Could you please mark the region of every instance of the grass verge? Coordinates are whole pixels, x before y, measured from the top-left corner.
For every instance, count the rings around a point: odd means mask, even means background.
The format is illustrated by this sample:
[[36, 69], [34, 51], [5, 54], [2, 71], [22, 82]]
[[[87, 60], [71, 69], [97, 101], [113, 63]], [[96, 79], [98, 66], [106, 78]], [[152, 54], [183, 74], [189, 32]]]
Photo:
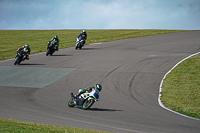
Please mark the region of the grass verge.
[[108, 133], [106, 132], [99, 131], [93, 130], [89, 130], [76, 128], [70, 127], [64, 127], [52, 125], [37, 124], [37, 123], [24, 122], [8, 119], [4, 119], [0, 118], [0, 132], [3, 133]]
[[196, 55], [186, 60], [181, 63], [169, 73], [163, 83], [161, 95], [161, 100], [165, 106], [175, 111], [192, 117], [199, 118], [200, 118], [200, 79], [199, 81], [200, 73], [200, 55]]

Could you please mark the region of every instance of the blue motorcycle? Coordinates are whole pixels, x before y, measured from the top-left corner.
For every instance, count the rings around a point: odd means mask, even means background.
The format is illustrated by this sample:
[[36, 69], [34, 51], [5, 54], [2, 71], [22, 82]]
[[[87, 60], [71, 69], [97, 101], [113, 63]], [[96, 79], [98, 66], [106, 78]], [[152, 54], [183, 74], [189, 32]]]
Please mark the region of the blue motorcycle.
[[84, 41], [82, 37], [79, 37], [78, 39], [77, 37], [75, 49], [77, 50], [78, 48], [81, 49], [83, 49], [81, 48], [85, 45], [84, 44], [83, 45]]

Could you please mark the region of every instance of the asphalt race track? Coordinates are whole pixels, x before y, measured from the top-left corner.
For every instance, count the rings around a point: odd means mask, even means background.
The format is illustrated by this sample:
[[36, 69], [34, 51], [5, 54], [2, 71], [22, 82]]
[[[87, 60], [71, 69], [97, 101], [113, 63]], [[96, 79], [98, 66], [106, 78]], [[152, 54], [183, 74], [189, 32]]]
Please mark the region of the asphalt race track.
[[[13, 119], [29, 122], [33, 122], [52, 125], [69, 126], [80, 128], [98, 130], [119, 133], [127, 133], [131, 132], [136, 133], [200, 133], [200, 120], [195, 120], [181, 116], [166, 110], [159, 106], [158, 100], [160, 83], [164, 75], [178, 62], [188, 56], [200, 51], [200, 31], [187, 32], [158, 35], [108, 42], [84, 46], [82, 50], [77, 50], [73, 47], [71, 48], [61, 49], [52, 56], [47, 56], [43, 53], [29, 56], [31, 60], [22, 62], [21, 65], [14, 66], [14, 59], [0, 62], [0, 118]], [[78, 89], [94, 86], [97, 83], [102, 84], [103, 88], [100, 95], [100, 100], [93, 105], [90, 110], [83, 110], [76, 107], [70, 109], [67, 104], [70, 98], [70, 92], [77, 93]]]

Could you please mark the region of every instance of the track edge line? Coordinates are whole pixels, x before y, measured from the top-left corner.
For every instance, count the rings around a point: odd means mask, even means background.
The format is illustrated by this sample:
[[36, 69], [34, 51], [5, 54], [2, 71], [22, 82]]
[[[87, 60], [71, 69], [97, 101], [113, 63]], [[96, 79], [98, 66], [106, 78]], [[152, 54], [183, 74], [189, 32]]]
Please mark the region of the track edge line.
[[200, 54], [200, 52], [196, 52], [198, 53], [195, 53], [191, 55], [189, 55], [189, 56], [185, 58], [180, 61], [167, 72], [162, 79], [160, 84], [159, 91], [158, 102], [161, 107], [169, 111], [182, 116], [188, 118], [200, 121], [200, 119], [192, 117], [179, 113], [168, 108], [161, 102], [161, 94], [160, 94], [162, 91], [162, 87], [163, 81], [170, 72], [181, 63], [187, 59], [193, 56]]

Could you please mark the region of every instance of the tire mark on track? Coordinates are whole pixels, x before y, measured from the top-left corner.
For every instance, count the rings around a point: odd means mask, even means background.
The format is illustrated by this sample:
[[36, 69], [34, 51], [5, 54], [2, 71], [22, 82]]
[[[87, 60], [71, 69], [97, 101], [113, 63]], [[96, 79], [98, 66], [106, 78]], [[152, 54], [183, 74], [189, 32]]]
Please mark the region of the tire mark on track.
[[139, 100], [137, 100], [133, 94], [132, 90], [133, 86], [133, 82], [135, 78], [139, 72], [136, 72], [133, 76], [129, 83], [129, 87], [128, 90], [130, 94], [130, 95], [135, 101], [144, 106], [146, 105], [142, 104]]
[[120, 65], [118, 66], [111, 71], [107, 74], [104, 76], [102, 77], [106, 78], [115, 71], [123, 65]]
[[[120, 65], [118, 66], [106, 74], [106, 72], [104, 72], [104, 75], [103, 73], [101, 83], [102, 83], [107, 80], [105, 79], [108, 78], [109, 74], [110, 75], [115, 71], [123, 65]], [[116, 87], [115, 84], [114, 86]], [[108, 90], [109, 90], [109, 89], [108, 88]]]

